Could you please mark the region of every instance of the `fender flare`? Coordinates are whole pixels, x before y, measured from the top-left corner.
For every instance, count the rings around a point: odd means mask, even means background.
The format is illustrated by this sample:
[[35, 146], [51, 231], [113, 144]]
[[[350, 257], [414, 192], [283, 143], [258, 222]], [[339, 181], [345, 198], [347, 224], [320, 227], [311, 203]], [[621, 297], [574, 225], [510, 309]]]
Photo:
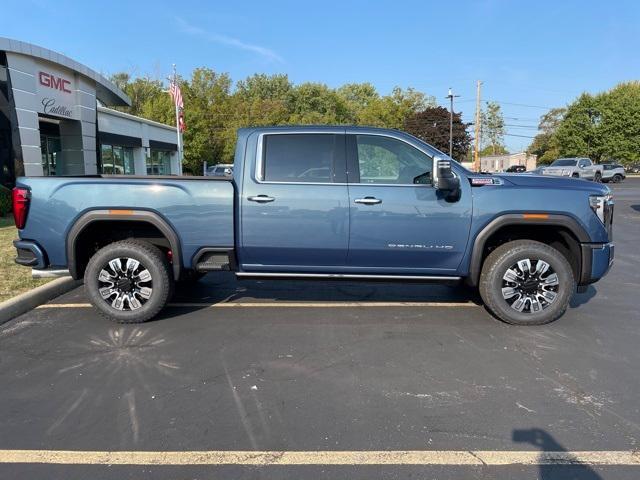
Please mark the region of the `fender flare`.
[[168, 239], [173, 255], [173, 264], [172, 264], [174, 279], [178, 280], [183, 267], [182, 264], [182, 252], [178, 235], [168, 222], [158, 214], [154, 212], [143, 210], [119, 209], [101, 209], [87, 212], [78, 217], [71, 227], [66, 237], [66, 247], [67, 263], [70, 274], [74, 279], [78, 279], [79, 275], [75, 252], [76, 248], [76, 241], [79, 235], [92, 223], [99, 221], [133, 221], [149, 223], [157, 228]]
[[518, 214], [506, 214], [495, 218], [486, 225], [477, 235], [474, 242], [471, 255], [468, 282], [472, 286], [478, 285], [483, 260], [482, 256], [486, 242], [490, 236], [500, 229], [506, 226], [519, 225], [527, 226], [536, 225], [548, 225], [561, 226], [568, 229], [576, 238], [581, 243], [587, 243], [591, 241], [589, 236], [583, 226], [574, 218], [568, 215], [560, 214], [551, 214], [537, 215], [533, 218], [526, 218], [524, 213]]

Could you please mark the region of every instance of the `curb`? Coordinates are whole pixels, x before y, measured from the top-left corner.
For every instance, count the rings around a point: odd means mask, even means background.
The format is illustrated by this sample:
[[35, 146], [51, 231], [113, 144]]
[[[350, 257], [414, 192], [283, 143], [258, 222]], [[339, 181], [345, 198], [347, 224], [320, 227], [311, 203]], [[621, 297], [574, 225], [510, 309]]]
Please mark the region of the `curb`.
[[5, 301], [0, 304], [0, 325], [48, 301], [81, 285], [82, 281], [73, 279], [70, 277], [59, 278]]

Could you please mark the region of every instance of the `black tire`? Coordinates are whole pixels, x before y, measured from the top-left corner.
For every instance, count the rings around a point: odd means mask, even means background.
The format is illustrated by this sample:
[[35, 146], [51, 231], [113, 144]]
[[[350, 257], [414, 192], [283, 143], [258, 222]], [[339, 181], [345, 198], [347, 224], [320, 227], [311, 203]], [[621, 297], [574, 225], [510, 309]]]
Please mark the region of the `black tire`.
[[579, 173], [576, 172], [572, 174], [572, 178], [580, 178], [580, 177]]
[[623, 179], [622, 175], [618, 174], [615, 174], [612, 180], [614, 184], [615, 183], [620, 183]]
[[598, 172], [596, 172], [594, 176], [594, 182], [597, 183], [601, 183], [602, 181], [602, 175]]
[[[146, 242], [130, 239], [109, 244], [96, 252], [90, 260], [84, 274], [84, 280], [85, 290], [93, 306], [104, 316], [119, 323], [141, 323], [153, 318], [162, 310], [173, 294], [174, 281], [168, 260], [158, 248]], [[118, 273], [109, 265], [110, 261], [115, 260], [123, 267], [122, 259], [132, 259], [140, 263], [132, 272], [127, 283], [127, 277], [129, 271], [128, 264], [124, 264], [126, 272], [122, 271], [118, 282], [124, 282], [123, 290], [118, 289], [119, 283], [114, 282]], [[106, 283], [100, 280], [100, 274], [104, 271], [108, 274], [115, 273]], [[133, 299], [133, 303], [137, 302], [141, 305], [135, 309], [131, 300], [124, 296], [123, 291], [129, 292]], [[101, 289], [106, 292], [105, 288], [110, 288], [112, 292], [111, 296], [106, 299], [101, 295]], [[150, 275], [150, 280], [146, 281], [140, 279], [145, 269]], [[119, 298], [124, 298], [121, 302], [123, 309], [117, 309], [113, 305]], [[146, 287], [148, 292], [149, 298], [142, 297], [139, 292]], [[138, 278], [138, 283], [133, 279]], [[137, 277], [133, 273], [138, 272]]]
[[[542, 325], [555, 321], [564, 314], [576, 287], [573, 271], [570, 265], [562, 253], [546, 244], [529, 240], [517, 240], [502, 245], [494, 250], [486, 259], [482, 268], [479, 286], [480, 294], [488, 310], [499, 319], [507, 323], [517, 325]], [[533, 311], [534, 306], [530, 300], [523, 301], [529, 310], [521, 312], [511, 306], [509, 302], [503, 295], [503, 288], [509, 288], [509, 284], [505, 284], [507, 271], [526, 258], [532, 260], [536, 263], [535, 270], [540, 260], [549, 264], [549, 272], [556, 273], [557, 283], [555, 287], [555, 298], [545, 306], [539, 301], [540, 311]], [[527, 283], [532, 281], [528, 280], [522, 283], [529, 288], [540, 288]], [[527, 296], [520, 294], [512, 304], [516, 304], [519, 299]], [[534, 265], [530, 261], [529, 273]]]

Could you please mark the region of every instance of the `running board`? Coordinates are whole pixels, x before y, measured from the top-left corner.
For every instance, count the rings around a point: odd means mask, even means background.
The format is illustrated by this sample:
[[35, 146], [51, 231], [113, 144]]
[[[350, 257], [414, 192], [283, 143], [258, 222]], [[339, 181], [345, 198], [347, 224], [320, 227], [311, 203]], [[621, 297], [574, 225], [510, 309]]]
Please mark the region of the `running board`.
[[350, 274], [322, 273], [299, 273], [277, 272], [236, 272], [236, 276], [242, 278], [253, 278], [294, 279], [298, 278], [305, 279], [334, 280], [359, 280], [382, 281], [403, 281], [426, 282], [439, 282], [448, 283], [461, 281], [463, 277], [455, 276], [441, 276], [397, 275]]
[[34, 279], [57, 278], [70, 276], [70, 273], [68, 269], [32, 269], [32, 278]]

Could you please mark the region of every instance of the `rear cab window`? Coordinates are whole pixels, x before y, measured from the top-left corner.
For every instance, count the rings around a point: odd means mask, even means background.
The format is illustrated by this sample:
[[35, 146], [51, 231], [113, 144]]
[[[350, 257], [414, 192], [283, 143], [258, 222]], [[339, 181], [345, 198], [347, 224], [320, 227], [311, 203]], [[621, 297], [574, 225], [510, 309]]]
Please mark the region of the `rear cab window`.
[[306, 183], [335, 183], [344, 182], [345, 171], [344, 160], [344, 135], [319, 133], [303, 134], [265, 134], [263, 138], [262, 169], [261, 180], [265, 182]]

